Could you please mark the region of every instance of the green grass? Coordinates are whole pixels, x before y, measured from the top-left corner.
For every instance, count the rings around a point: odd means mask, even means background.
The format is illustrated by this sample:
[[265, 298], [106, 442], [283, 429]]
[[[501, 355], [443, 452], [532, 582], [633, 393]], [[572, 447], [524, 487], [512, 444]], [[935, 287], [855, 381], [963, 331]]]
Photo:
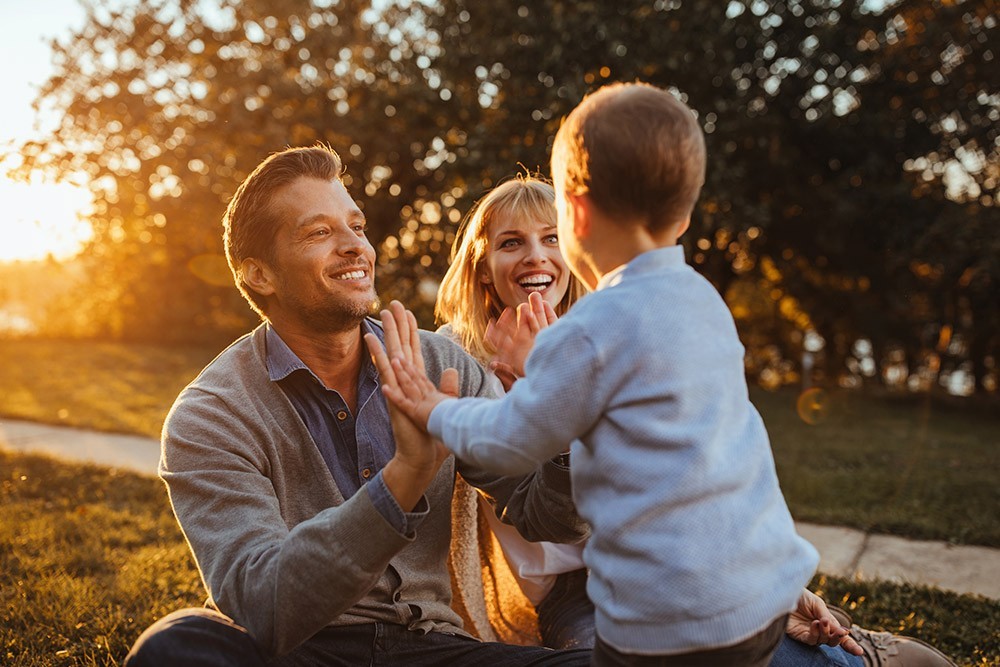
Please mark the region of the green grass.
[[960, 665], [1000, 666], [1000, 605], [995, 601], [979, 596], [959, 595], [921, 586], [900, 585], [879, 581], [863, 582], [819, 575], [814, 579], [809, 588], [829, 602], [848, 611], [854, 623], [863, 627], [922, 639], [948, 655]]
[[[796, 390], [769, 392], [754, 390], [751, 394], [769, 429], [782, 488], [796, 519], [910, 537], [1000, 547], [1000, 454], [1000, 419], [983, 410], [960, 410], [920, 400], [901, 400], [850, 392], [830, 392], [811, 402], [799, 415]], [[158, 437], [163, 418], [179, 391], [220, 350], [69, 341], [13, 340], [0, 343], [0, 416]]]
[[[0, 663], [8, 667], [119, 665], [131, 644], [147, 625], [174, 609], [203, 604], [204, 593], [188, 550], [167, 506], [165, 490], [157, 480], [87, 465], [61, 463], [47, 457], [0, 451]], [[952, 594], [926, 588], [818, 577], [812, 586], [826, 599], [849, 610], [858, 625], [916, 636], [941, 648], [963, 665], [1000, 667], [1000, 605], [981, 597]]]
[[767, 425], [784, 494], [796, 520], [839, 525], [914, 538], [944, 540], [955, 543], [1000, 547], [1000, 440], [1000, 418], [983, 410], [962, 410], [922, 400], [880, 397], [854, 392], [829, 393], [802, 412], [812, 424], [805, 422], [796, 408], [797, 391], [755, 392], [751, 394]]
[[0, 341], [0, 415], [12, 418], [90, 428], [103, 431], [137, 434], [158, 438], [164, 417], [177, 394], [221, 349], [169, 347], [134, 344], [102, 343], [89, 341], [13, 339]]
[[205, 596], [193, 561], [170, 511], [163, 485], [157, 480], [88, 465], [64, 464], [42, 456], [10, 453], [0, 449], [0, 663], [9, 667], [119, 664], [138, 634], [150, 623], [173, 609], [203, 604]]

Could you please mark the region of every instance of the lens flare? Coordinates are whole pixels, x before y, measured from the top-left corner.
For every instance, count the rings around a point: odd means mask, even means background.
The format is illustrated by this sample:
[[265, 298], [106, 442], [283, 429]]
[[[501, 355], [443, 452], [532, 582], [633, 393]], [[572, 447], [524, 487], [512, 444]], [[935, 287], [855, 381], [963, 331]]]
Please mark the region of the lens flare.
[[829, 400], [826, 392], [818, 388], [810, 388], [801, 393], [797, 401], [797, 412], [800, 418], [806, 423], [812, 425], [817, 425], [825, 420], [829, 409]]

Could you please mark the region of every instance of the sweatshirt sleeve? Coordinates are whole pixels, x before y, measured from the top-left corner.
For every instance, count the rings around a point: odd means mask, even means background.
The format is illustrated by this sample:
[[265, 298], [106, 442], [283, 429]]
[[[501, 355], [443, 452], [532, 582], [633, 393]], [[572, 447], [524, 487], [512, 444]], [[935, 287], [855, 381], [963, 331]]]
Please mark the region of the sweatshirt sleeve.
[[[462, 460], [456, 460], [456, 469], [463, 479], [482, 493], [490, 503], [500, 520], [513, 526], [528, 540], [574, 543], [589, 537], [590, 528], [578, 515], [572, 498], [569, 470], [552, 462], [534, 467], [526, 474], [506, 476]], [[429, 377], [436, 381], [444, 367], [454, 367], [459, 371], [461, 395], [491, 401], [496, 398], [495, 379], [485, 373], [481, 366], [457, 344], [443, 336], [424, 333], [424, 351]]]
[[588, 432], [600, 417], [606, 404], [607, 383], [602, 377], [602, 362], [595, 344], [582, 328], [568, 321], [561, 321], [540, 333], [526, 364], [525, 377], [517, 381], [505, 397], [495, 400], [477, 398], [447, 400], [439, 404], [431, 414], [427, 428], [462, 460], [484, 469], [507, 475], [525, 474], [566, 449], [572, 442]]
[[414, 537], [399, 534], [380, 514], [367, 493], [357, 493], [338, 506], [330, 507], [290, 528], [284, 520], [264, 456], [259, 456], [254, 444], [266, 437], [254, 429], [268, 428], [263, 420], [258, 428], [234, 417], [234, 413], [220, 397], [191, 388], [183, 393], [168, 416], [163, 434], [160, 474], [167, 486], [172, 508], [192, 551], [214, 606], [248, 630], [262, 651], [271, 656], [287, 653], [355, 604], [375, 585], [391, 560]]

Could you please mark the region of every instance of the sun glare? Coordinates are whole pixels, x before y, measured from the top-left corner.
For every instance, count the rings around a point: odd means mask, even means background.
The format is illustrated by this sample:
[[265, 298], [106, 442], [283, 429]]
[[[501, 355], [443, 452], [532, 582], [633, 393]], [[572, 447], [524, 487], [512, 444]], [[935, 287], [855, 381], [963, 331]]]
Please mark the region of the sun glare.
[[90, 226], [80, 218], [86, 214], [92, 203], [91, 195], [86, 188], [66, 183], [18, 182], [0, 176], [0, 262], [40, 260], [50, 255], [57, 259], [67, 259], [78, 253], [91, 235]]

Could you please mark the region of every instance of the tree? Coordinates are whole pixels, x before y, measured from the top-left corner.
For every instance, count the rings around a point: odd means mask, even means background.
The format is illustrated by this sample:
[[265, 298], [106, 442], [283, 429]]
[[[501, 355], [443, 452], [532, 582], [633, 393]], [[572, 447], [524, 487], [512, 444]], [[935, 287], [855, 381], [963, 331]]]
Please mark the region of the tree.
[[981, 389], [998, 357], [997, 238], [999, 71], [994, 65], [997, 22], [989, 2], [966, 0], [784, 0], [625, 0], [614, 2], [548, 0], [519, 4], [501, 0], [371, 3], [353, 0], [223, 2], [218, 9], [185, 0], [161, 0], [123, 9], [94, 4], [85, 29], [56, 51], [57, 73], [42, 92], [41, 103], [65, 110], [66, 120], [49, 140], [25, 146], [25, 170], [86, 171], [100, 197], [92, 247], [94, 306], [111, 335], [178, 339], [240, 331], [252, 320], [222, 267], [218, 220], [235, 185], [268, 153], [283, 146], [325, 141], [345, 153], [348, 185], [365, 209], [380, 253], [380, 289], [416, 307], [425, 326], [458, 222], [478, 197], [500, 180], [524, 169], [546, 173], [550, 146], [560, 120], [587, 92], [609, 81], [642, 80], [669, 88], [691, 105], [706, 132], [710, 161], [708, 180], [686, 242], [690, 259], [742, 313], [741, 298], [758, 305], [743, 338], [783, 367], [798, 357], [807, 332], [816, 331], [825, 341], [826, 375], [836, 378], [852, 365], [856, 340], [869, 340], [875, 362], [896, 367], [902, 354], [910, 376], [931, 367], [972, 366]]

